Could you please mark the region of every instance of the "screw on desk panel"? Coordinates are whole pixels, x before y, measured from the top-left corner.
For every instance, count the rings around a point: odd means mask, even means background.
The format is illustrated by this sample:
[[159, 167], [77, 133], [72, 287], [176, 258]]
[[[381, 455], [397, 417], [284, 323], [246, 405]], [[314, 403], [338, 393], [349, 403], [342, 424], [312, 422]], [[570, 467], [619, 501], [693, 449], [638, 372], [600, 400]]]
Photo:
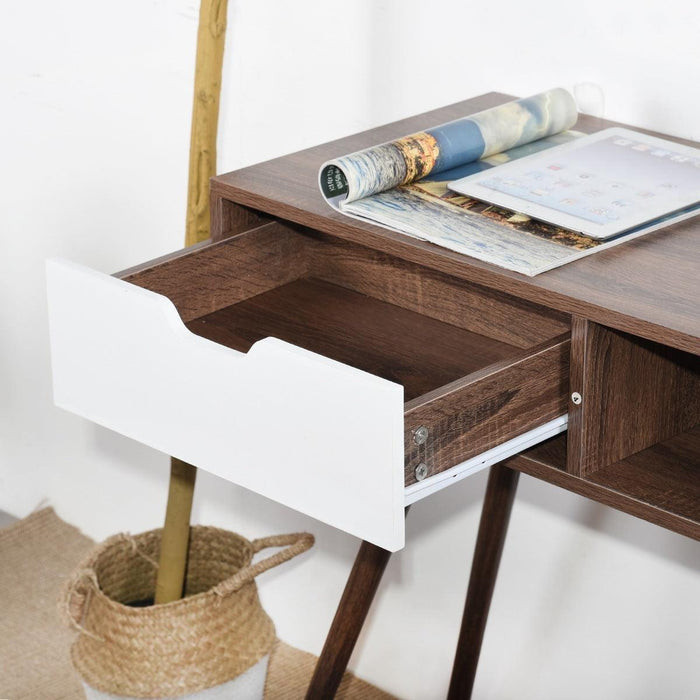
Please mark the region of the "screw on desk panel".
[[417, 481], [421, 481], [425, 479], [428, 474], [428, 468], [425, 463], [421, 462], [416, 468], [414, 473]]
[[420, 445], [424, 444], [427, 440], [429, 432], [427, 427], [421, 426], [413, 431], [413, 440], [416, 445]]
[[571, 401], [576, 405], [580, 405], [582, 402], [582, 398], [581, 394], [577, 392], [573, 392], [571, 395]]

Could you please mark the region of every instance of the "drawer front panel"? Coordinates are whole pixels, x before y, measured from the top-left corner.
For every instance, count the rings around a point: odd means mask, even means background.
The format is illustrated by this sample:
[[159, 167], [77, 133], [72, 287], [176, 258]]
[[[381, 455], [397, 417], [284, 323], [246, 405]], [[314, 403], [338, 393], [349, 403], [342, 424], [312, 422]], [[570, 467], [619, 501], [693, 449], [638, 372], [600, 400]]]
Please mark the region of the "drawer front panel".
[[65, 261], [49, 261], [47, 271], [55, 403], [61, 407], [394, 552], [404, 545], [403, 487], [403, 386], [270, 337], [257, 343], [245, 354], [189, 333], [169, 298]]

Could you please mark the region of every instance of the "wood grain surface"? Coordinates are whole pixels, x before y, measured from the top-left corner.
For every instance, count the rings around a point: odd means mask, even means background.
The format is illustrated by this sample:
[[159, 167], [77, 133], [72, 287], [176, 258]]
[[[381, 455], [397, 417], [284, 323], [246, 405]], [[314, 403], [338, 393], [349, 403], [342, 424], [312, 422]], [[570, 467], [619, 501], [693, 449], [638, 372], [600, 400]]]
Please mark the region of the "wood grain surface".
[[314, 277], [342, 286], [462, 328], [483, 334], [521, 348], [526, 348], [569, 331], [571, 321], [569, 316], [493, 290], [399, 259], [369, 248], [326, 236], [320, 236], [313, 253], [312, 273]]
[[275, 219], [251, 208], [236, 204], [222, 197], [220, 193], [210, 188], [209, 196], [210, 200], [211, 234], [211, 242], [218, 242], [226, 238], [263, 225]]
[[305, 696], [305, 700], [327, 700], [335, 696], [356, 643], [391, 555], [391, 553], [368, 542], [363, 541], [357, 555], [317, 664]]
[[[414, 483], [417, 463], [425, 461], [431, 476], [565, 413], [568, 391], [568, 333], [527, 351], [330, 283], [312, 279], [301, 279], [188, 322], [191, 332], [245, 353], [255, 341], [272, 336], [403, 385], [407, 402], [405, 416], [405, 484]], [[429, 438], [423, 445], [416, 445], [412, 433], [419, 425], [429, 428]]]
[[[319, 167], [326, 160], [470, 114], [514, 98], [498, 92], [481, 96], [332, 142], [214, 178], [211, 185], [215, 194], [238, 204], [388, 253], [396, 257], [570, 314], [577, 314], [606, 325], [698, 354], [700, 350], [700, 316], [698, 312], [698, 271], [700, 264], [700, 219], [696, 217], [532, 278], [499, 268], [419, 240], [344, 216], [327, 205], [321, 196], [317, 182]], [[588, 133], [619, 124], [581, 115], [575, 128]]]
[[186, 322], [292, 281], [306, 274], [309, 258], [305, 250], [305, 239], [278, 223], [272, 222], [216, 244], [204, 243], [123, 272], [118, 275], [129, 282], [168, 297], [175, 305], [183, 321]]
[[566, 472], [566, 434], [556, 437], [508, 460], [507, 466], [621, 511], [696, 540], [700, 540], [700, 426], [646, 449], [583, 478]]
[[448, 700], [467, 700], [471, 697], [488, 616], [519, 478], [518, 472], [499, 464], [491, 467], [483, 504], [466, 599], [448, 694]]
[[241, 231], [217, 243], [204, 242], [120, 272], [116, 276], [169, 297], [186, 321], [263, 292], [307, 274], [321, 280], [338, 285], [455, 326], [473, 331], [521, 348], [525, 348], [568, 331], [571, 322], [568, 315], [398, 259], [383, 253], [290, 224], [251, 217], [240, 221]]
[[[538, 426], [565, 414], [567, 409], [569, 340], [568, 334], [528, 351], [521, 351], [507, 360], [491, 366], [407, 403], [405, 413], [405, 484], [415, 483], [415, 469], [420, 462], [426, 464], [430, 477]], [[414, 434], [419, 425], [428, 429], [428, 438], [421, 446], [415, 443]]]
[[607, 328], [575, 316], [572, 327], [571, 372], [571, 389], [583, 396], [581, 404], [571, 403], [569, 409], [568, 470], [579, 476], [585, 476], [692, 427], [700, 422], [700, 356], [693, 355]]
[[404, 386], [406, 400], [422, 395], [488, 365], [516, 354], [517, 350], [508, 344], [456, 327], [332, 284], [311, 279], [302, 279], [187, 323], [192, 332], [241, 351], [247, 351], [255, 341], [271, 336], [398, 383]]

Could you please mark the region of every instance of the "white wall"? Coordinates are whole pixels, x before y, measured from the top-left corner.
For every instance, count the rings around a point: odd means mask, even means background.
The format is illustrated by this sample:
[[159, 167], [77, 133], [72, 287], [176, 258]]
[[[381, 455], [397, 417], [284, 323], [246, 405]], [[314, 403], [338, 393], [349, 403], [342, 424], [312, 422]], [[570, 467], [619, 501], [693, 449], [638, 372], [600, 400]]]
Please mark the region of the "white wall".
[[[42, 260], [57, 254], [111, 272], [180, 247], [183, 239], [190, 110], [198, 4], [195, 0], [99, 2], [39, 2], [4, 4], [0, 26], [1, 130], [0, 205], [3, 247], [0, 256], [0, 508], [22, 517], [45, 499], [65, 518], [96, 538], [160, 525], [164, 510], [168, 470], [167, 457], [52, 407]], [[537, 3], [387, 2], [326, 3], [321, 0], [231, 0], [220, 131], [220, 171], [226, 171], [491, 90], [527, 95], [557, 84], [596, 83], [604, 89], [606, 117], [700, 141], [700, 100], [697, 94], [699, 5], [691, 0], [650, 3], [593, 0], [570, 7], [552, 0]], [[475, 692], [476, 698], [693, 698], [700, 687], [699, 544], [523, 476], [505, 552]], [[428, 699], [445, 697], [485, 479], [482, 474], [413, 507], [408, 522], [408, 548], [393, 558], [352, 664], [359, 673], [402, 698]], [[251, 536], [308, 528], [318, 536], [313, 555], [260, 578], [262, 596], [284, 640], [318, 653], [358, 543], [351, 538], [201, 472], [197, 487], [195, 520], [229, 527]]]

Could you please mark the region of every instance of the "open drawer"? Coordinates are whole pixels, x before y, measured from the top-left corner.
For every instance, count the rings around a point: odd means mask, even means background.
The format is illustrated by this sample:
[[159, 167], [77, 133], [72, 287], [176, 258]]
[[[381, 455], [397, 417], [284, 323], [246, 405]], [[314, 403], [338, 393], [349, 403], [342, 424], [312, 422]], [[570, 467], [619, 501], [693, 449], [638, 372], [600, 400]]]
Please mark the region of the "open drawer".
[[215, 244], [202, 244], [112, 277], [63, 261], [48, 262], [49, 303], [55, 400], [57, 405], [395, 552], [404, 545], [404, 506], [480, 468], [499, 461], [566, 429], [570, 317], [356, 245], [275, 220]]

